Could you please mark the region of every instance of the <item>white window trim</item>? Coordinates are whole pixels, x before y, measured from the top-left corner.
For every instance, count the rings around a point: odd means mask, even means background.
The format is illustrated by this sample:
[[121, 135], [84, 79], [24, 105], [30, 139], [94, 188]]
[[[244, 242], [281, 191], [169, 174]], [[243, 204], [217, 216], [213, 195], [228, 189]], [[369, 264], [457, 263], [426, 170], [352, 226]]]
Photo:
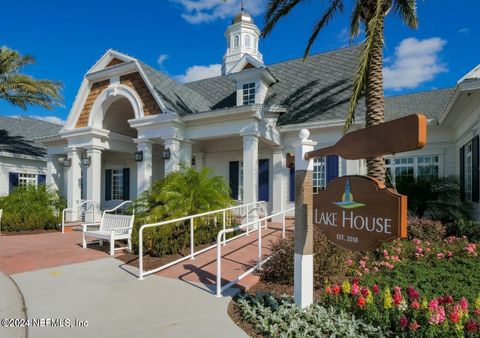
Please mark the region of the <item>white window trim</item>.
[[[430, 158], [437, 157], [438, 159], [437, 163], [431, 162], [433, 167], [435, 164], [437, 167], [437, 175], [442, 177], [443, 173], [443, 159], [442, 155], [438, 154], [418, 154], [420, 155], [408, 156], [392, 156], [386, 157], [386, 160], [390, 160], [390, 164], [386, 164], [386, 169], [396, 169], [400, 167], [413, 167], [414, 170], [413, 177], [417, 178], [419, 175], [419, 167], [425, 167], [430, 165], [419, 164], [418, 160], [419, 158], [432, 157]], [[394, 160], [400, 160], [406, 158], [413, 158], [413, 163], [401, 164], [392, 164]]]
[[326, 157], [321, 157], [319, 158], [314, 158], [313, 163], [312, 184], [313, 182], [313, 193], [316, 194], [321, 190], [325, 189], [326, 187], [327, 181], [326, 183], [327, 177], [327, 168]]
[[[124, 187], [123, 184], [123, 169], [112, 169], [112, 181], [110, 182], [111, 186], [112, 201], [113, 200], [123, 200]], [[116, 186], [121, 188], [121, 192], [116, 192], [115, 185], [114, 186], [115, 177], [121, 177], [120, 184]], [[115, 198], [119, 196], [117, 195], [121, 195], [121, 197], [119, 198]]]
[[[19, 173], [18, 176], [18, 186], [25, 187], [29, 186], [33, 186], [37, 187], [38, 185], [38, 176], [37, 174], [23, 173]], [[24, 183], [21, 182], [23, 181]]]
[[466, 201], [472, 201], [473, 187], [473, 142], [471, 141], [465, 144], [464, 161], [464, 193]]
[[[254, 82], [248, 82], [250, 83], [246, 83], [242, 84], [242, 105], [248, 105], [255, 104], [256, 100], [256, 83]], [[253, 90], [253, 101], [250, 96], [252, 95], [252, 88]], [[245, 99], [247, 96], [247, 100]]]

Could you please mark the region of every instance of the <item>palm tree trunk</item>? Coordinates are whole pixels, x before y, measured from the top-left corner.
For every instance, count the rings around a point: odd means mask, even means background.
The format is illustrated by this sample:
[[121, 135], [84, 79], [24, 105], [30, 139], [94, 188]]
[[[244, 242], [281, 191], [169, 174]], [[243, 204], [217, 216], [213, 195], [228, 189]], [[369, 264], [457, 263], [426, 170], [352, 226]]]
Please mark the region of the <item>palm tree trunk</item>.
[[[382, 19], [381, 26], [381, 39], [377, 39], [374, 43], [373, 51], [366, 85], [366, 127], [368, 127], [380, 124], [384, 122], [384, 113], [385, 109], [383, 83], [383, 29], [384, 23]], [[385, 162], [383, 157], [367, 158], [367, 175], [376, 179], [385, 184]], [[366, 26], [368, 27], [368, 22]]]

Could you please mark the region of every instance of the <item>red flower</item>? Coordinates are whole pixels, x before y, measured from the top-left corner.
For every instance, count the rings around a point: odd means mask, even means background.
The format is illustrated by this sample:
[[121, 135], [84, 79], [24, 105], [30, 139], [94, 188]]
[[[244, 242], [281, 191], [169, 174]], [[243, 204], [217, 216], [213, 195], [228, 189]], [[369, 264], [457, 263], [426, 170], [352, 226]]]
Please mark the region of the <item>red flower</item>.
[[352, 279], [352, 284], [359, 284], [360, 281], [359, 278], [356, 277]]
[[480, 324], [476, 323], [477, 322], [473, 319], [469, 319], [465, 325], [465, 329], [469, 332], [478, 332], [476, 331], [480, 330]]
[[453, 297], [451, 295], [447, 295], [443, 297], [443, 303], [450, 304], [454, 303], [453, 302]]
[[420, 307], [420, 306], [419, 302], [415, 300], [415, 302], [414, 300], [411, 304], [411, 308], [414, 309], [419, 309]]
[[334, 285], [333, 288], [333, 292], [336, 296], [337, 295], [341, 292], [341, 287], [338, 285]]
[[376, 284], [374, 284], [372, 288], [373, 292], [376, 294], [378, 294], [379, 290], [379, 286]]
[[393, 296], [393, 300], [395, 305], [399, 305], [401, 303], [402, 299], [402, 298], [401, 294], [397, 293], [396, 292]]
[[367, 297], [369, 294], [370, 293], [367, 287], [362, 287], [361, 292], [361, 294], [365, 297]]
[[400, 319], [400, 326], [403, 328], [409, 327], [408, 326], [409, 323], [407, 318], [406, 316], [402, 316]]
[[363, 309], [366, 303], [366, 301], [364, 297], [363, 296], [359, 296], [357, 300], [357, 305], [361, 308]]
[[458, 312], [452, 312], [449, 317], [453, 324], [454, 322], [455, 324], [459, 322], [460, 318]]
[[415, 321], [413, 321], [410, 325], [410, 329], [413, 331], [415, 331], [421, 326]]
[[325, 288], [326, 294], [331, 294], [332, 292], [332, 290], [330, 286], [328, 286]]
[[407, 289], [407, 293], [410, 299], [413, 300], [418, 300], [419, 298], [419, 293], [415, 290], [413, 286], [409, 286]]
[[475, 308], [474, 313], [476, 316], [480, 316], [480, 309], [476, 309]]

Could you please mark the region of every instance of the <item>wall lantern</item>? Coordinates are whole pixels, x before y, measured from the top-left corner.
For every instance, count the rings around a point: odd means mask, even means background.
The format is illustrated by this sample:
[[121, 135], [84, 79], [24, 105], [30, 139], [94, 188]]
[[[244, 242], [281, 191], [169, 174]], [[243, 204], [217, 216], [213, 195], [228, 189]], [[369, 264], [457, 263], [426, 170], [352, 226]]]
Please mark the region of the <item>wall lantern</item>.
[[136, 151], [135, 154], [135, 160], [136, 162], [140, 162], [143, 161], [143, 151]]
[[192, 167], [195, 167], [196, 163], [196, 158], [194, 157], [196, 156], [192, 157], [191, 164]]
[[85, 152], [83, 152], [82, 155], [81, 160], [83, 165], [88, 166], [90, 166], [91, 162], [91, 157]]
[[162, 159], [166, 160], [170, 159], [171, 156], [171, 152], [169, 148], [165, 149], [162, 152]]
[[71, 159], [67, 157], [67, 159], [66, 157], [63, 161], [63, 166], [66, 167], [71, 167]]

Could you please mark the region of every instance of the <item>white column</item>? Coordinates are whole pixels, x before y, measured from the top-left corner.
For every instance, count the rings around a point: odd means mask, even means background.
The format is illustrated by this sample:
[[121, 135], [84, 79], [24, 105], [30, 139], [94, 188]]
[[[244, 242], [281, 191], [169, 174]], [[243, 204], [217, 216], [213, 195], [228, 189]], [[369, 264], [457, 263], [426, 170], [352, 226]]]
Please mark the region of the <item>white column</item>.
[[307, 129], [302, 129], [299, 135], [301, 139], [294, 144], [295, 150], [295, 231], [294, 236], [295, 242], [294, 253], [294, 298], [295, 304], [301, 308], [305, 308], [312, 304], [313, 300], [313, 224], [312, 220], [313, 212], [313, 184], [312, 179], [313, 165], [313, 161], [303, 159], [306, 153], [313, 150], [313, 147], [316, 143], [308, 139], [310, 134]]
[[60, 181], [61, 177], [60, 173], [63, 172], [57, 157], [56, 155], [49, 154], [46, 156], [47, 162], [46, 185], [51, 189], [59, 191], [61, 186]]
[[195, 159], [195, 169], [198, 171], [202, 170], [202, 169], [205, 165], [204, 166], [205, 157], [205, 153], [201, 152], [200, 152], [193, 154], [193, 155]]
[[153, 157], [152, 148], [152, 143], [147, 140], [142, 140], [137, 143], [137, 149], [143, 153], [143, 160], [138, 162], [137, 163], [137, 196], [140, 196], [141, 193], [149, 189], [153, 182], [152, 176], [153, 174], [153, 166], [152, 161]]
[[[285, 166], [285, 159], [282, 151], [282, 147], [277, 147], [273, 149], [272, 164], [273, 185], [272, 188], [272, 204], [273, 214], [278, 213], [284, 210], [284, 173], [286, 169]], [[282, 222], [282, 216], [278, 216], [273, 219], [274, 222]]]
[[90, 157], [90, 164], [87, 168], [86, 183], [86, 199], [94, 202], [95, 208], [89, 203], [87, 206], [85, 217], [87, 222], [93, 222], [100, 221], [101, 214], [100, 210], [101, 204], [101, 189], [102, 185], [101, 182], [102, 158], [101, 160], [102, 149], [95, 147], [88, 147], [86, 150], [87, 156]]
[[166, 160], [164, 160], [165, 162], [165, 167], [164, 173], [165, 171], [165, 176], [172, 172], [177, 171], [179, 170], [179, 166], [181, 157], [180, 150], [181, 139], [177, 138], [169, 138], [164, 140], [164, 148], [166, 149], [170, 149], [170, 159]]
[[[68, 208], [73, 208], [78, 206], [78, 203], [81, 197], [81, 192], [80, 188], [81, 180], [81, 169], [80, 156], [78, 150], [75, 148], [70, 148], [68, 151], [68, 158], [71, 162], [71, 166], [67, 168], [68, 172], [67, 177], [67, 202]], [[67, 221], [77, 221], [78, 212], [67, 212]]]
[[192, 154], [192, 142], [190, 141], [186, 141], [186, 140], [181, 143], [181, 156], [180, 163], [187, 167], [189, 167], [191, 166]]
[[[258, 134], [254, 133], [243, 135], [243, 204], [253, 203], [258, 201]], [[254, 211], [254, 212], [249, 215], [249, 219], [253, 220], [257, 217], [258, 213]]]

